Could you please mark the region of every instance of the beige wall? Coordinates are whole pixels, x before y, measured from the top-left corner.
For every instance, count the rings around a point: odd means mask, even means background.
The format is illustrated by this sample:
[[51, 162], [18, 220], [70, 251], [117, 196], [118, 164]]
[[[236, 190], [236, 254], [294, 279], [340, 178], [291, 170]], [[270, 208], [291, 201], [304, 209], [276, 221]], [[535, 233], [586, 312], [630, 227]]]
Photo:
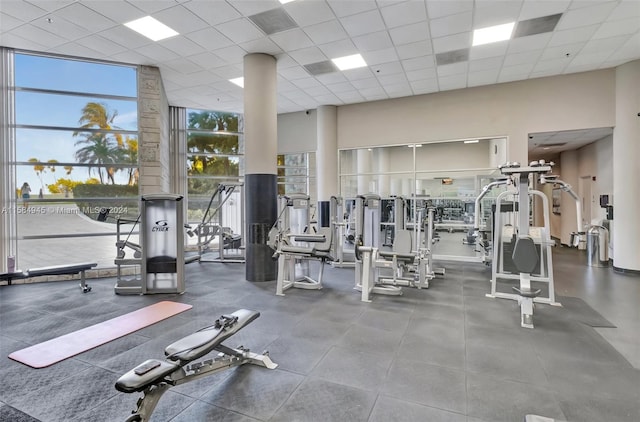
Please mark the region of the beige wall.
[[342, 106], [338, 108], [338, 148], [348, 148], [480, 137], [509, 136], [507, 155], [509, 160], [527, 162], [527, 142], [529, 133], [611, 126], [615, 126], [615, 69], [598, 71], [544, 78], [374, 102]]
[[278, 154], [308, 152], [315, 152], [317, 144], [317, 114], [316, 110], [310, 110], [307, 112], [301, 112], [282, 114], [278, 115]]

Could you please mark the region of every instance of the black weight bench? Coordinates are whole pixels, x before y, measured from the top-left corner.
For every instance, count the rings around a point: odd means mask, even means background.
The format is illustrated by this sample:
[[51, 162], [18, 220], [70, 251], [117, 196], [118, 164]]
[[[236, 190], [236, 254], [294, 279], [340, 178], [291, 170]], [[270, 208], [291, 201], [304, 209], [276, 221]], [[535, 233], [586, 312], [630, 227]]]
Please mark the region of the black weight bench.
[[84, 294], [85, 293], [91, 291], [91, 287], [86, 284], [85, 271], [97, 266], [97, 263], [93, 262], [86, 262], [88, 263], [83, 263], [32, 268], [26, 271], [18, 271], [14, 272], [0, 273], [0, 280], [7, 281], [10, 286], [13, 279], [22, 279], [40, 276], [57, 275], [67, 275], [80, 274], [81, 277], [80, 286]]
[[[183, 384], [234, 367], [249, 363], [274, 370], [277, 366], [269, 357], [267, 351], [263, 354], [252, 353], [248, 349], [241, 347], [234, 349], [221, 344], [259, 316], [260, 312], [242, 309], [227, 315], [223, 315], [210, 326], [206, 327], [175, 342], [165, 348], [166, 360], [149, 359], [120, 377], [114, 386], [117, 390], [126, 393], [143, 392], [143, 396], [137, 401], [137, 408], [126, 421], [148, 421], [163, 394], [171, 387]], [[202, 361], [192, 362], [214, 351], [219, 352], [216, 356]]]

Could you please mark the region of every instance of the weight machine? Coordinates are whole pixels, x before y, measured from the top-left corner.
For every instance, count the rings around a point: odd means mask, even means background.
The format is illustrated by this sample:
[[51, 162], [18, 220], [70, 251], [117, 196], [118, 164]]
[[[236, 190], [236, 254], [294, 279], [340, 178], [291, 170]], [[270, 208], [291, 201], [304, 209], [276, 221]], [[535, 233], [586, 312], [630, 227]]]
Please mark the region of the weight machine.
[[[380, 227], [379, 218], [380, 196], [370, 194], [359, 196], [356, 201], [356, 280], [355, 289], [361, 292], [361, 301], [370, 302], [371, 293], [390, 295], [402, 295], [401, 287], [428, 288], [430, 280], [438, 274], [444, 276], [444, 269], [433, 270], [432, 265], [433, 225], [435, 208], [427, 208], [428, 219], [423, 218], [424, 209], [418, 210], [417, 222], [411, 230], [407, 228], [405, 223], [406, 201], [401, 197], [394, 198], [393, 214], [395, 223], [392, 250], [388, 251], [379, 249], [379, 239]], [[381, 269], [391, 269], [391, 277], [380, 275]], [[422, 232], [427, 234], [423, 245]]]
[[[278, 260], [278, 270], [276, 294], [284, 297], [284, 292], [292, 287], [310, 290], [321, 290], [325, 262], [333, 260], [332, 252], [333, 234], [333, 227], [320, 227], [316, 229], [311, 226], [311, 210], [310, 197], [305, 194], [292, 194], [279, 197], [280, 212], [275, 224], [270, 231], [268, 244], [275, 251], [274, 255]], [[320, 261], [319, 276], [315, 279], [310, 276], [310, 264], [312, 260]]]
[[[516, 190], [508, 190], [499, 194], [496, 199], [491, 288], [491, 293], [486, 297], [510, 299], [518, 301], [521, 311], [521, 326], [525, 328], [533, 328], [533, 319], [534, 303], [541, 303], [557, 306], [562, 306], [555, 299], [554, 281], [551, 248], [554, 244], [549, 231], [549, 206], [547, 197], [542, 192], [530, 188], [530, 176], [537, 177], [540, 184], [551, 182], [562, 186], [573, 193], [574, 198], [579, 198], [571, 191], [570, 186], [549, 175], [553, 164], [541, 160], [532, 162], [528, 167], [521, 167], [519, 163], [507, 163], [499, 167], [502, 174], [511, 178]], [[543, 226], [533, 227], [530, 223], [530, 203], [537, 197], [542, 201], [543, 211]], [[511, 286], [515, 293], [499, 292], [497, 287], [500, 280], [519, 280], [519, 287]], [[582, 232], [580, 205], [578, 200], [578, 232], [571, 235], [578, 242]], [[547, 284], [547, 296], [542, 296], [542, 289], [532, 287], [532, 282]], [[505, 213], [511, 221], [503, 222]], [[511, 204], [506, 200], [511, 197]]]
[[[244, 217], [242, 182], [225, 182], [219, 184], [210, 199], [207, 207], [200, 223], [195, 228], [189, 228], [188, 235], [197, 235], [197, 244], [198, 252], [196, 259], [201, 262], [224, 262], [245, 263], [243, 236], [234, 231], [224, 220], [226, 215], [240, 219], [239, 224], [236, 223], [237, 229], [241, 233]], [[211, 246], [217, 239], [217, 258], [206, 258], [206, 253], [211, 250]]]
[[348, 244], [354, 245], [353, 222], [352, 218], [353, 214], [354, 202], [350, 200], [343, 199], [342, 197], [332, 196], [330, 200], [330, 223], [333, 230], [333, 240], [332, 254], [335, 260], [331, 262], [332, 267], [343, 268], [351, 268], [355, 266], [354, 250], [345, 246]]

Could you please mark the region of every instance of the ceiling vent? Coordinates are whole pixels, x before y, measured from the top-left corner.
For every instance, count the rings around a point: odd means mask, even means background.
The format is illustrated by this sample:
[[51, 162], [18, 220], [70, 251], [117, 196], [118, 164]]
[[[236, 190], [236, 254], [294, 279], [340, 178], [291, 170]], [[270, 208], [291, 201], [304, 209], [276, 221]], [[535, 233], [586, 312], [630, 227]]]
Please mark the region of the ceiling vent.
[[283, 8], [276, 8], [247, 17], [258, 26], [266, 35], [270, 35], [298, 27], [296, 23], [286, 12]]
[[513, 38], [528, 36], [543, 33], [550, 32], [554, 30], [562, 15], [563, 14], [556, 14], [554, 15], [550, 15], [518, 22], [514, 32]]
[[314, 76], [329, 73], [336, 72], [339, 70], [335, 64], [330, 60], [323, 61], [304, 65], [304, 67], [310, 75]]
[[469, 48], [457, 50], [441, 53], [436, 54], [436, 60], [437, 66], [441, 66], [466, 61], [468, 61], [469, 57]]

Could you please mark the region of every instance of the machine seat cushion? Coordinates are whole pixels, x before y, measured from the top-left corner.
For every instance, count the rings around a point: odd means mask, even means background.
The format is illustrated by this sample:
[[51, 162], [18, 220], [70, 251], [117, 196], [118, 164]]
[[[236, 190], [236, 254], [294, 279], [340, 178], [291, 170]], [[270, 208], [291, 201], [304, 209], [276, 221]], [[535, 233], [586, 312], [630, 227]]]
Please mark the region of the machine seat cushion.
[[520, 296], [528, 298], [534, 298], [540, 295], [541, 291], [540, 289], [523, 288], [519, 288], [512, 285], [512, 289], [517, 292]]
[[281, 252], [286, 253], [293, 254], [308, 255], [312, 255], [315, 248], [311, 247], [307, 247], [290, 245], [284, 245], [280, 247], [281, 251]]
[[538, 254], [533, 240], [530, 236], [517, 237], [513, 250], [512, 256], [513, 262], [519, 272], [524, 273], [532, 273], [537, 267], [539, 260]]
[[260, 316], [260, 312], [242, 309], [234, 312], [227, 316], [223, 316], [212, 326], [202, 329], [171, 344], [165, 350], [165, 354], [171, 360], [179, 360], [183, 364], [199, 358], [211, 352], [225, 340], [233, 335], [245, 326]]
[[[118, 379], [115, 385], [116, 389], [122, 392], [129, 393], [142, 391], [149, 386], [157, 383], [180, 367], [177, 363], [169, 362], [155, 359], [151, 359], [146, 361], [137, 367], [129, 371]], [[145, 371], [144, 367], [153, 369]], [[140, 369], [143, 370], [137, 373]]]

